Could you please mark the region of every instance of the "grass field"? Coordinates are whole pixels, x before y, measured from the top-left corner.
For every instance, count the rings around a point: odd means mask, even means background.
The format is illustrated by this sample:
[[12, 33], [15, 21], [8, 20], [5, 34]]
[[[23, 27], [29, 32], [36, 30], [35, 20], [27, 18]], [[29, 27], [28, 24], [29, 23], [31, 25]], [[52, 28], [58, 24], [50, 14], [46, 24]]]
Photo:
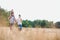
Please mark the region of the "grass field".
[[14, 27], [13, 26], [13, 30], [10, 30], [9, 27], [0, 27], [0, 40], [60, 40], [60, 29], [47, 28], [23, 28], [22, 31], [19, 31], [18, 28]]

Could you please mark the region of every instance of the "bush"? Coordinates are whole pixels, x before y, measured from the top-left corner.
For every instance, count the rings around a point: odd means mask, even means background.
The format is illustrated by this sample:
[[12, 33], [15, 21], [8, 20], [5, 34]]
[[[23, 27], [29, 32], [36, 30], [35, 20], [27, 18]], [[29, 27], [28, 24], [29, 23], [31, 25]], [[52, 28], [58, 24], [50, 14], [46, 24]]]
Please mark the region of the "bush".
[[56, 28], [60, 28], [60, 22], [56, 22], [55, 25]]

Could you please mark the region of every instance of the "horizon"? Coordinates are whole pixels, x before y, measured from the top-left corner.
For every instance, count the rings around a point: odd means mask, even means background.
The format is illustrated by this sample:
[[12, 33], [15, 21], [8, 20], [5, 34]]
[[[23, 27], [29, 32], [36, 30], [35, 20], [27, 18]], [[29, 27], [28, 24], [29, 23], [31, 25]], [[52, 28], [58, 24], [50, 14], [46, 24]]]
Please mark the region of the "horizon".
[[8, 10], [9, 10], [13, 9], [15, 14], [16, 19], [20, 13], [21, 15], [23, 20], [27, 20], [25, 19], [32, 20], [36, 20], [37, 19], [42, 20], [46, 20], [55, 22], [60, 21], [60, 14], [59, 16], [60, 12], [60, 1], [58, 0], [0, 0], [0, 6], [5, 9]]

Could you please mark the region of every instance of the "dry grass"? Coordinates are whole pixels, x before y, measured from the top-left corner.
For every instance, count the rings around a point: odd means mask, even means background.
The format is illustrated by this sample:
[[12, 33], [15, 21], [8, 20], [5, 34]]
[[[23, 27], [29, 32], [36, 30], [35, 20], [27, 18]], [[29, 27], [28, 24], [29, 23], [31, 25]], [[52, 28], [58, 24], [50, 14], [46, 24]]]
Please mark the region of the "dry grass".
[[18, 28], [13, 27], [13, 30], [10, 30], [9, 27], [0, 27], [0, 40], [60, 40], [60, 29], [47, 28], [23, 28], [22, 31], [19, 31]]
[[7, 26], [7, 22], [5, 18], [0, 17], [0, 26]]

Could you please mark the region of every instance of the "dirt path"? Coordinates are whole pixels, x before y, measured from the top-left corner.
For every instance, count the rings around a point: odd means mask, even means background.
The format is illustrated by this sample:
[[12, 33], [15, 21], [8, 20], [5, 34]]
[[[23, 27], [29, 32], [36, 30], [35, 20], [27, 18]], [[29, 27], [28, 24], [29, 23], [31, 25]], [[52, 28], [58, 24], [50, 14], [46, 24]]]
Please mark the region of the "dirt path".
[[23, 28], [22, 31], [19, 31], [17, 27], [16, 29], [14, 26], [13, 30], [10, 30], [9, 27], [0, 27], [0, 40], [60, 40], [60, 29], [56, 29], [46, 28]]

